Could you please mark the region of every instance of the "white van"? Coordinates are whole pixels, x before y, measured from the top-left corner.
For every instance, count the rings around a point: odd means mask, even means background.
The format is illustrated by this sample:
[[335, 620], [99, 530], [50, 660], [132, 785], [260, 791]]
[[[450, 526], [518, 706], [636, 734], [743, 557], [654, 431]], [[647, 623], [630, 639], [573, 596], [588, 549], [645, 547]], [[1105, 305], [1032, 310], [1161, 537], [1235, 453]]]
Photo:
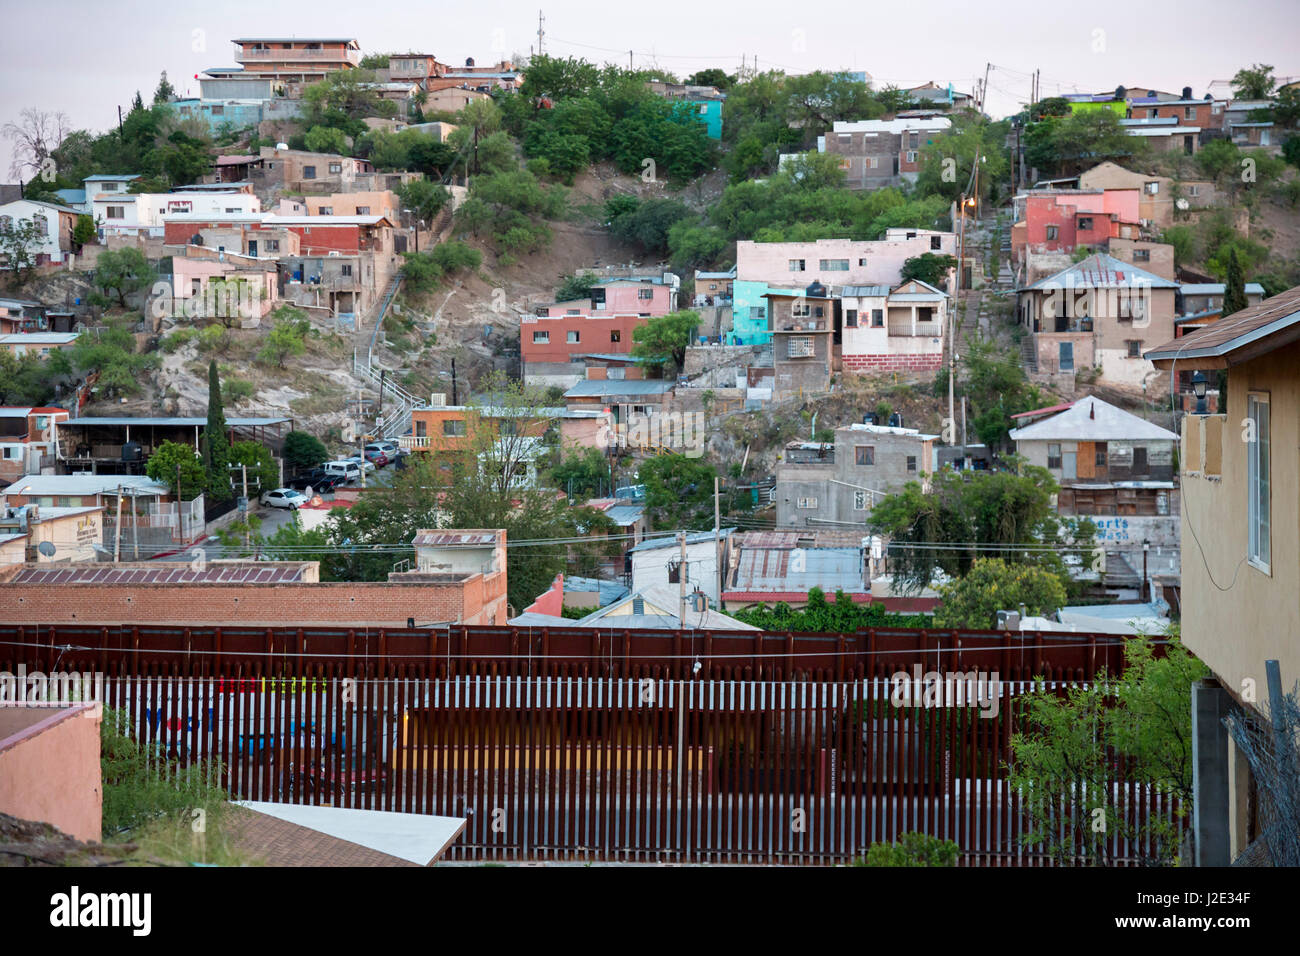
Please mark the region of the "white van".
[[326, 462], [323, 466], [324, 473], [330, 476], [341, 478], [344, 482], [348, 482], [360, 479], [361, 474], [359, 465], [355, 461], [337, 460]]

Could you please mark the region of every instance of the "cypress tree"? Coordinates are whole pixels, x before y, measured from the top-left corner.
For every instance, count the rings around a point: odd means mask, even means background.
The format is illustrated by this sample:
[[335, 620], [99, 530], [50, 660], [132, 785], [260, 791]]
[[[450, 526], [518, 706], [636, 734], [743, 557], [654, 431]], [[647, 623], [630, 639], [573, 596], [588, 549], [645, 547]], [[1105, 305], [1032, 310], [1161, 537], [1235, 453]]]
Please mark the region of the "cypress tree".
[[213, 501], [226, 501], [232, 496], [228, 466], [229, 460], [229, 445], [226, 420], [222, 400], [216, 359], [210, 361], [209, 374], [209, 394], [208, 411], [203, 446], [203, 458], [208, 477], [208, 492]]
[[[1221, 320], [1248, 307], [1244, 289], [1244, 279], [1235, 248], [1229, 248], [1226, 265], [1225, 288]], [[1226, 414], [1227, 404], [1228, 373], [1226, 369], [1219, 369], [1217, 376], [1216, 387], [1218, 391], [1217, 412]]]

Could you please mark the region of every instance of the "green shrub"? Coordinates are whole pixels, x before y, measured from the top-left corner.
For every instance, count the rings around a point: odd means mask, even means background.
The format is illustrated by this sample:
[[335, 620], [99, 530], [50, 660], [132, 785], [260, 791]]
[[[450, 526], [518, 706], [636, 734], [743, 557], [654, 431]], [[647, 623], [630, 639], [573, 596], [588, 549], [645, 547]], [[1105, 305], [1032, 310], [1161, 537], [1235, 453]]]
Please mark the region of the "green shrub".
[[897, 843], [875, 843], [870, 846], [865, 860], [855, 860], [854, 866], [883, 867], [954, 867], [961, 848], [954, 842], [917, 832], [903, 833]]

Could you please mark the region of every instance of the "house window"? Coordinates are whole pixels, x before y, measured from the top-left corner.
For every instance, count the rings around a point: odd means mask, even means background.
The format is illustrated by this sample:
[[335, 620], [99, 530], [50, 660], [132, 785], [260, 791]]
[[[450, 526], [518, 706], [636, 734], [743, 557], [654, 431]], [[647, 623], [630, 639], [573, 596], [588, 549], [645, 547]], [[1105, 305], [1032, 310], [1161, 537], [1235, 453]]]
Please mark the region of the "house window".
[[549, 331], [533, 331], [533, 344], [545, 344], [549, 343]]
[[302, 175], [302, 179], [312, 179], [316, 178], [316, 167], [313, 165], [303, 166]]
[[849, 261], [846, 259], [823, 259], [819, 261], [819, 267], [821, 271], [849, 271]]
[[1270, 571], [1271, 559], [1271, 448], [1269, 395], [1261, 393], [1251, 393], [1247, 401], [1247, 416], [1253, 427], [1255, 440], [1247, 443], [1248, 541], [1248, 558], [1251, 564], [1266, 572]]
[[1084, 231], [1091, 231], [1094, 225], [1094, 221], [1092, 217], [1080, 217], [1077, 222], [1077, 228]]
[[333, 208], [330, 206], [321, 206], [320, 209], [319, 214], [325, 216], [333, 216]]
[[865, 491], [854, 491], [853, 496], [853, 506], [854, 510], [859, 511], [867, 510], [867, 495]]
[[1147, 450], [1146, 446], [1137, 446], [1133, 447], [1132, 474], [1146, 474], [1149, 470], [1148, 465]]
[[867, 258], [858, 258], [858, 267], [865, 267], [867, 264]]
[[864, 445], [855, 446], [855, 463], [859, 466], [874, 466], [874, 446]]
[[1095, 443], [1095, 456], [1094, 463], [1097, 468], [1107, 468], [1107, 446], [1105, 442]]
[[1135, 249], [1133, 254], [1135, 262], [1150, 262], [1150, 249]]
[[906, 463], [906, 470], [911, 473], [917, 472], [917, 460], [916, 456], [907, 456]]
[[875, 169], [879, 168], [879, 157], [869, 157], [866, 161], [866, 167], [871, 169]]
[[1150, 181], [1145, 183], [1144, 188], [1145, 192], [1149, 195], [1155, 195], [1159, 193], [1159, 181]]
[[621, 330], [610, 330], [610, 343], [617, 343], [621, 342]]
[[810, 317], [811, 311], [809, 303], [805, 300], [800, 299], [792, 303], [791, 308], [791, 316], [797, 318]]
[[212, 105], [211, 108], [211, 115], [215, 116], [219, 116], [224, 115], [224, 106], [218, 105]]
[[1059, 234], [1059, 230], [1057, 226], [1053, 225], [1048, 225], [1046, 228], [1046, 239], [1049, 241], [1053, 241], [1057, 239]]
[[941, 247], [941, 236], [932, 236], [930, 240], [930, 246], [931, 250], [939, 250]]
[[43, 233], [48, 233], [48, 218], [42, 214], [37, 213], [32, 216], [31, 223]]
[[1184, 118], [1187, 120], [1194, 120], [1196, 114], [1195, 107], [1189, 106], [1184, 108]]
[[908, 163], [915, 163], [917, 158], [917, 150], [908, 150], [906, 153], [906, 157], [905, 161]]
[[566, 343], [571, 344], [577, 344], [580, 340], [580, 335], [579, 331], [566, 331]]
[[1061, 445], [1058, 443], [1049, 443], [1047, 447], [1047, 469], [1060, 469], [1062, 466], [1062, 460]]
[[802, 259], [790, 259], [788, 262], [788, 269], [792, 272], [800, 272], [805, 271], [806, 261]]
[[124, 206], [108, 206], [106, 217], [108, 219], [125, 219]]
[[1127, 354], [1127, 358], [1141, 358], [1142, 340], [1126, 340]]
[[653, 299], [653, 289], [649, 288], [642, 288], [638, 290], [638, 299], [645, 300], [649, 300]]
[[1199, 197], [1199, 185], [1188, 185], [1186, 188], [1188, 196], [1192, 198], [1196, 198]]
[[333, 174], [337, 174], [341, 173], [342, 165], [339, 163], [332, 162], [328, 164], [329, 173]]
[[351, 277], [353, 273], [352, 272], [352, 267], [349, 263], [349, 265], [342, 265], [340, 268], [340, 274], [345, 277]]
[[814, 349], [813, 338], [810, 336], [791, 336], [788, 342], [787, 349], [787, 356], [790, 358], [807, 358], [814, 357]]
[[845, 311], [845, 326], [851, 328], [857, 327], [857, 310], [850, 309]]
[[356, 206], [356, 215], [370, 215], [370, 206]]
[[264, 241], [264, 247], [266, 251], [280, 251], [280, 241], [277, 239], [268, 239]]
[[581, 310], [577, 309], [566, 310], [565, 316], [571, 316], [576, 317], [581, 315]]
[[797, 500], [797, 507], [800, 509], [816, 509], [818, 505], [818, 499], [815, 497], [799, 497]]
[[464, 437], [466, 433], [466, 422], [462, 419], [456, 420], [444, 420], [443, 425], [443, 433], [444, 437]]
[[879, 328], [884, 326], [884, 309], [872, 309], [872, 327]]

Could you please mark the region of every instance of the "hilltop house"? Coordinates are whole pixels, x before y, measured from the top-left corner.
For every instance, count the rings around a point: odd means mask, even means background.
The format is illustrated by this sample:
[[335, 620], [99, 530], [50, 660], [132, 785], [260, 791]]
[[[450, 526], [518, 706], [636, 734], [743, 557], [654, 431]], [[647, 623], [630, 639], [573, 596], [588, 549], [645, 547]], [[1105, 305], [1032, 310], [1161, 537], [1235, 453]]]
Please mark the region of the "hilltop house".
[[73, 250], [72, 235], [80, 211], [66, 206], [31, 199], [19, 199], [0, 205], [0, 229], [14, 228], [21, 222], [28, 221], [35, 224], [40, 241], [33, 248], [36, 265], [62, 264]]
[[951, 128], [951, 120], [941, 114], [880, 120], [852, 121], [836, 121], [829, 132], [818, 138], [818, 151], [841, 157], [841, 168], [845, 171], [847, 187], [854, 189], [873, 189], [915, 182], [920, 173], [922, 151], [934, 142], [936, 137]]

